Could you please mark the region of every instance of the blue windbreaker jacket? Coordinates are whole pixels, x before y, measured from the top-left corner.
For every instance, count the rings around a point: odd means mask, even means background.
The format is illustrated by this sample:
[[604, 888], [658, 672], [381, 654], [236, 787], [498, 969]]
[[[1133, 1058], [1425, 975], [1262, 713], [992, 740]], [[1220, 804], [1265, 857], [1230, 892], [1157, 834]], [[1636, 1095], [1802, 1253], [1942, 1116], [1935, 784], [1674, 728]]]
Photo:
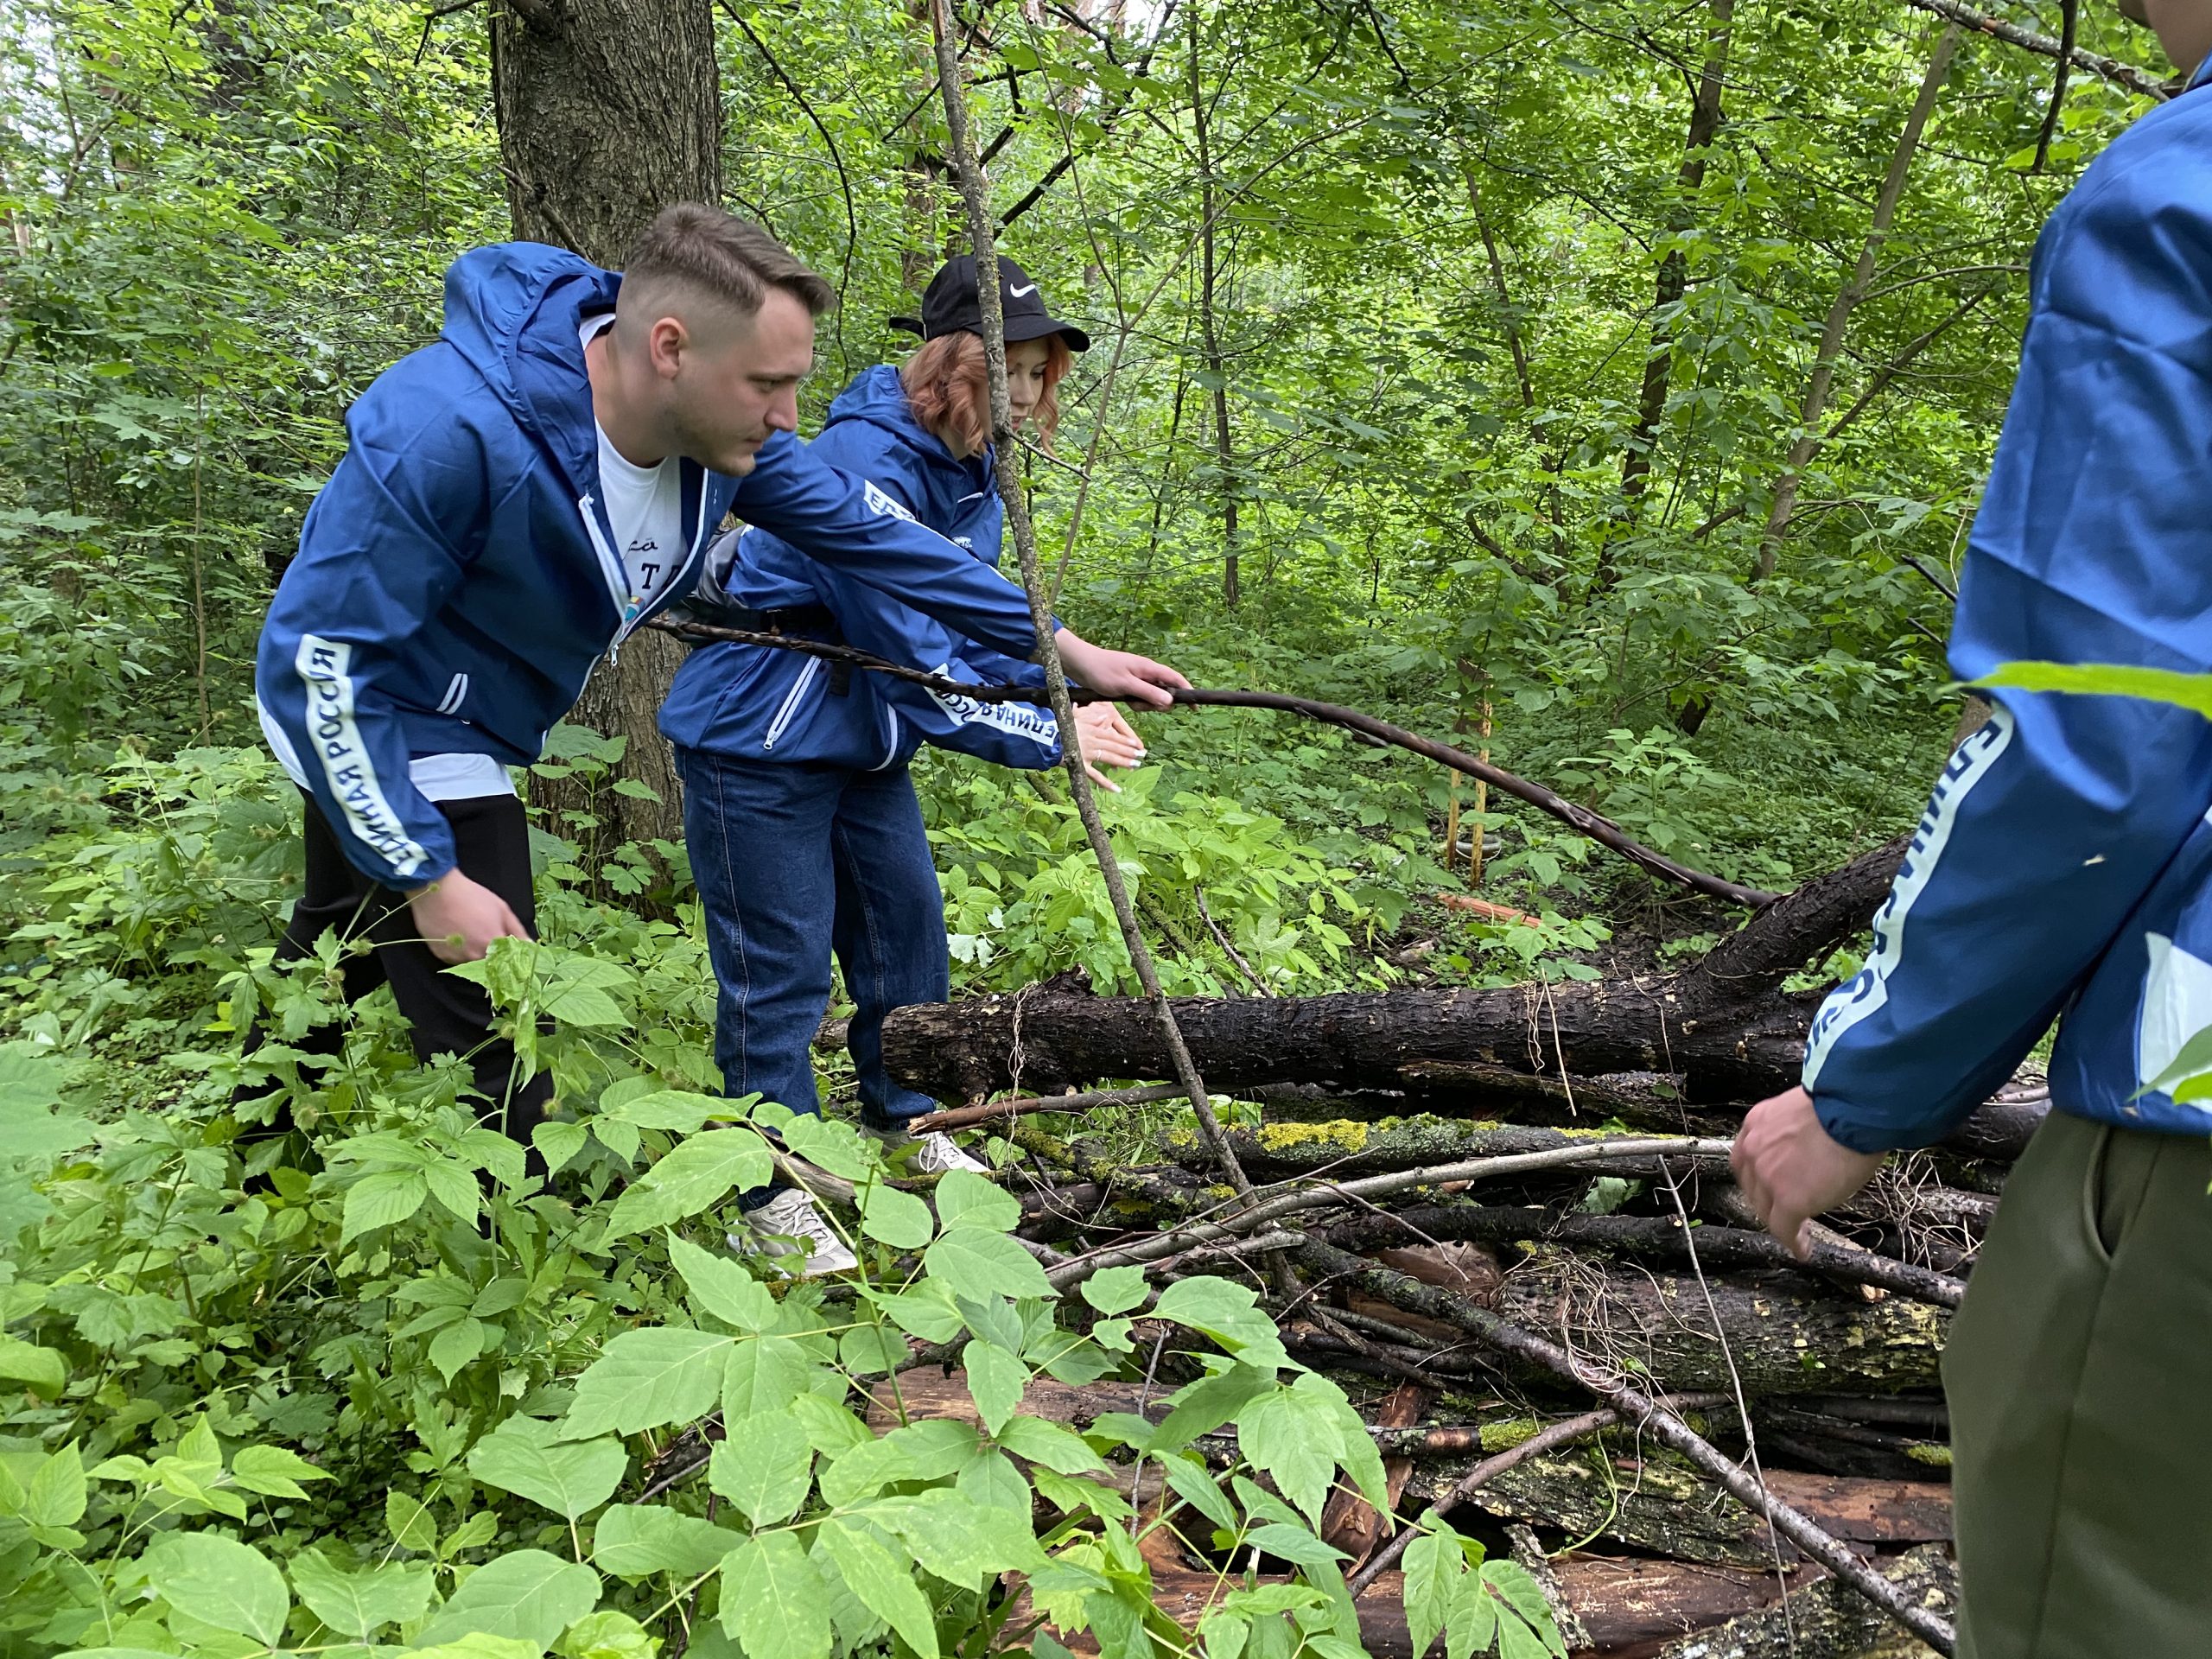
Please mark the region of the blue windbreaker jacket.
[[[449, 268], [442, 338], [380, 374], [346, 415], [350, 448], [306, 515], [299, 555], [279, 583], [259, 643], [256, 691], [279, 757], [301, 766], [348, 858], [378, 883], [404, 889], [432, 881], [454, 867], [447, 821], [409, 780], [410, 757], [449, 753], [486, 754], [511, 766], [537, 760], [548, 728], [570, 709], [596, 659], [646, 618], [632, 607], [599, 492], [596, 434], [580, 334], [585, 318], [613, 309], [621, 278], [551, 246], [516, 243], [475, 249]], [[652, 610], [687, 596], [710, 537], [728, 512], [770, 528], [818, 559], [1014, 654], [1034, 650], [1033, 628], [1023, 595], [866, 482], [831, 469], [787, 434], [775, 435], [742, 480], [683, 463], [683, 508], [690, 563]]]
[[[825, 663], [774, 648], [723, 644], [697, 649], [680, 669], [659, 718], [662, 732], [678, 745], [739, 759], [830, 763], [863, 770], [902, 765], [926, 741], [1015, 766], [1047, 767], [1060, 759], [1057, 731], [1050, 709], [1026, 704], [985, 702], [930, 691], [878, 673], [834, 674]], [[997, 575], [1004, 517], [991, 455], [959, 460], [914, 416], [895, 369], [880, 365], [865, 372], [834, 402], [825, 430], [807, 447], [814, 458], [868, 482], [972, 555], [977, 569], [1019, 600], [1020, 589]], [[849, 642], [882, 658], [967, 683], [1043, 683], [1042, 670], [951, 630], [884, 590], [872, 589], [817, 562], [765, 527], [742, 531], [724, 585], [732, 601], [766, 610], [826, 606]]]
[[[2212, 722], [2182, 709], [2131, 699], [2003, 692], [1990, 723], [1962, 744], [1944, 770], [1875, 930], [1875, 949], [1860, 974], [1829, 995], [1815, 1020], [1802, 1076], [1824, 1127], [1840, 1143], [1865, 1151], [1928, 1144], [1944, 1135], [2006, 1077], [2056, 1014], [2064, 1015], [2050, 1076], [2055, 1107], [2096, 1121], [2202, 1135], [2212, 1113], [2143, 1090], [2212, 1017]], [[2202, 673], [2212, 669], [2212, 93], [2193, 91], [2142, 118], [2092, 165], [2038, 238], [2020, 371], [1965, 561], [1949, 661], [1962, 678], [2019, 658], [2141, 664]]]

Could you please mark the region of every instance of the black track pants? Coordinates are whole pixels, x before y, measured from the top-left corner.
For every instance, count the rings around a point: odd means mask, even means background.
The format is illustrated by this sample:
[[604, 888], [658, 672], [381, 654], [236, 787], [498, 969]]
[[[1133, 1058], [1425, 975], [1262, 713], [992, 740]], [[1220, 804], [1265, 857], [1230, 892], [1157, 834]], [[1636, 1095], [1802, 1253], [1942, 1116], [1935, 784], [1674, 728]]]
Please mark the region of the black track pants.
[[[552, 1079], [545, 1072], [516, 1084], [514, 1045], [493, 1033], [493, 1009], [484, 989], [448, 972], [425, 944], [403, 896], [371, 880], [348, 862], [316, 804], [308, 798], [304, 809], [305, 871], [304, 887], [276, 950], [280, 962], [307, 957], [327, 929], [347, 938], [365, 935], [378, 942], [374, 952], [343, 957], [344, 994], [351, 1002], [388, 983], [411, 1029], [413, 1047], [421, 1059], [448, 1052], [467, 1058], [483, 1100], [474, 1103], [486, 1124], [501, 1128], [526, 1147], [551, 1095]], [[440, 803], [454, 833], [459, 870], [503, 898], [527, 929], [535, 933], [535, 913], [526, 820], [521, 802], [511, 795]], [[327, 1025], [310, 1033], [299, 1046], [308, 1052], [336, 1053], [343, 1039], [340, 1028]]]

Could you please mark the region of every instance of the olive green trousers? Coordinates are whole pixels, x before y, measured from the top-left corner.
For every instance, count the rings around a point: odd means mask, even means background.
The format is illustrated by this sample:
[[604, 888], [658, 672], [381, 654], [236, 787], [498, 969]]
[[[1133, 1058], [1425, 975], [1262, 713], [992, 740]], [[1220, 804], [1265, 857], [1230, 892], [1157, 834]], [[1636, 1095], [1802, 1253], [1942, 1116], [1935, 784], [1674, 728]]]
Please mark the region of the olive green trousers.
[[1961, 1659], [2212, 1659], [2212, 1139], [2148, 1134], [2052, 1113], [2009, 1179], [1942, 1362], [1954, 1446], [1957, 1542], [1962, 1579]]

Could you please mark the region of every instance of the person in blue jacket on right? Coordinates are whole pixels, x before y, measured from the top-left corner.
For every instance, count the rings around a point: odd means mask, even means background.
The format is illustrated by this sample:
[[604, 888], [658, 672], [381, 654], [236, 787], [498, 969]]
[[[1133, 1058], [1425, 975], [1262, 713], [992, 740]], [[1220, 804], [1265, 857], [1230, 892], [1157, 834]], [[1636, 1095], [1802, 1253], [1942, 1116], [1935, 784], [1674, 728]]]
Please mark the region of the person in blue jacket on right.
[[[1891, 1151], [1938, 1141], [2001, 1084], [2057, 1018], [2050, 1116], [2010, 1179], [1945, 1352], [1962, 1599], [1959, 1653], [1969, 1659], [2193, 1659], [2212, 1655], [2212, 1432], [2206, 1409], [2212, 1338], [2212, 1109], [2174, 1098], [2176, 1060], [2212, 1014], [2212, 723], [2180, 709], [2117, 696], [2003, 692], [1988, 722], [1961, 743], [1944, 770], [1875, 928], [1866, 965], [1828, 997], [1813, 1022], [1800, 1086], [1752, 1109], [1733, 1155], [1745, 1195], [1777, 1237], [1802, 1253], [1808, 1221], [1857, 1192]], [[2212, 672], [2212, 0], [2144, 0], [2171, 61], [2198, 67], [2184, 92], [2140, 118], [2091, 165], [2038, 238], [2019, 374], [1966, 557], [1949, 661], [1966, 680], [2018, 659], [2133, 664]]]
[[[907, 1144], [904, 1122], [937, 1103], [891, 1081], [881, 1064], [881, 1023], [890, 1009], [949, 996], [948, 950], [940, 891], [907, 763], [925, 741], [1027, 769], [1057, 766], [1062, 753], [1050, 709], [966, 699], [776, 648], [724, 643], [697, 649], [680, 668], [659, 718], [684, 782], [687, 842], [720, 988], [715, 1051], [730, 1096], [756, 1092], [799, 1111], [819, 1109], [810, 1048], [830, 993], [833, 952], [855, 1006], [847, 1040], [856, 1065], [862, 1126], [893, 1148]], [[836, 399], [809, 456], [857, 479], [996, 572], [1003, 520], [989, 426], [976, 262], [966, 256], [950, 262], [926, 289], [920, 319], [893, 320], [925, 338], [906, 365], [867, 370]], [[950, 628], [884, 592], [809, 557], [764, 528], [728, 534], [713, 551], [715, 576], [745, 621], [819, 639], [841, 640], [890, 660], [966, 683], [1043, 685], [1042, 669]], [[999, 261], [1012, 412], [1048, 443], [1058, 419], [1055, 386], [1088, 337], [1049, 314], [1033, 280], [1004, 257]], [[734, 1239], [817, 1274], [849, 1269], [855, 1257], [801, 1190], [768, 1187], [742, 1196], [747, 1234]], [[1093, 777], [1111, 789], [1097, 766], [1135, 766], [1143, 745], [1109, 702], [1079, 710], [1080, 740]], [[922, 1173], [982, 1166], [940, 1134], [920, 1137], [909, 1155]]]

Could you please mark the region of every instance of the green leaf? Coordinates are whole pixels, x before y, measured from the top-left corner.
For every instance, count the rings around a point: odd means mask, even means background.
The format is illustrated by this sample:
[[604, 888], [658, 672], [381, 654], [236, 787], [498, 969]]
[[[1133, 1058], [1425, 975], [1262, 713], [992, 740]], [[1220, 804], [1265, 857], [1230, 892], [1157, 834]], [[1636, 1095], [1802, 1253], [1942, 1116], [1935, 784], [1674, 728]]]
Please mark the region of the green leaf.
[[[544, 1644], [486, 1633], [470, 1633], [433, 1647], [407, 1649], [408, 1659], [541, 1659]], [[335, 1659], [352, 1659], [364, 1651], [340, 1649]], [[366, 1653], [372, 1655], [378, 1650], [371, 1648]]]
[[1225, 1532], [1238, 1531], [1237, 1515], [1227, 1495], [1223, 1492], [1202, 1461], [1194, 1456], [1174, 1452], [1158, 1456], [1157, 1460], [1168, 1488]]
[[1274, 1371], [1242, 1362], [1224, 1372], [1200, 1379], [1171, 1396], [1173, 1408], [1150, 1436], [1150, 1449], [1155, 1452], [1178, 1449], [1231, 1421], [1252, 1402], [1270, 1393], [1276, 1386]]
[[1264, 1525], [1247, 1535], [1247, 1541], [1265, 1553], [1302, 1567], [1328, 1565], [1344, 1558], [1340, 1552], [1334, 1550], [1305, 1528], [1294, 1528], [1277, 1523]]
[[976, 1429], [965, 1423], [939, 1419], [919, 1421], [865, 1441], [834, 1457], [820, 1474], [820, 1489], [825, 1503], [841, 1508], [868, 1497], [891, 1482], [940, 1479], [957, 1473], [982, 1452]]
[[844, 1332], [839, 1341], [839, 1363], [855, 1377], [888, 1374], [905, 1363], [910, 1356], [907, 1345], [897, 1329], [888, 1324], [870, 1323], [854, 1325]]
[[290, 1602], [282, 1573], [258, 1549], [214, 1533], [168, 1534], [148, 1548], [143, 1560], [149, 1583], [175, 1610], [217, 1629], [253, 1637], [265, 1646], [275, 1646], [282, 1637]]
[[933, 1611], [912, 1580], [912, 1573], [865, 1529], [847, 1519], [830, 1520], [817, 1530], [817, 1549], [825, 1549], [852, 1594], [879, 1618], [882, 1618], [920, 1659], [938, 1659], [938, 1650]]
[[1114, 1315], [1141, 1306], [1148, 1294], [1143, 1268], [1135, 1265], [1103, 1268], [1080, 1283], [1079, 1291], [1085, 1301], [1102, 1314]]
[[[621, 1332], [608, 1342], [601, 1354], [577, 1379], [574, 1397], [560, 1426], [563, 1439], [589, 1439], [611, 1430], [623, 1433], [696, 1421], [711, 1410], [731, 1355], [732, 1338], [683, 1327], [646, 1327]], [[753, 1344], [737, 1344], [740, 1351]]]
[[418, 1211], [429, 1195], [429, 1182], [422, 1170], [382, 1170], [365, 1176], [348, 1189], [344, 1205], [340, 1245], [366, 1232], [405, 1221]]
[[893, 1293], [868, 1289], [862, 1291], [868, 1300], [886, 1313], [907, 1334], [934, 1344], [950, 1341], [963, 1326], [960, 1313], [942, 1290], [925, 1281], [911, 1292]]
[[440, 1329], [430, 1342], [427, 1355], [442, 1377], [449, 1383], [455, 1374], [480, 1354], [487, 1334], [486, 1325], [473, 1318], [464, 1317]]
[[806, 1391], [792, 1396], [789, 1407], [815, 1451], [832, 1457], [854, 1446], [872, 1441], [875, 1438], [872, 1430], [847, 1408]]
[[295, 1552], [287, 1562], [293, 1587], [301, 1600], [327, 1628], [341, 1635], [364, 1638], [386, 1623], [405, 1624], [419, 1618], [428, 1608], [435, 1584], [429, 1567], [392, 1563], [350, 1573], [335, 1567], [313, 1546]]
[[1333, 1417], [1337, 1428], [1338, 1459], [1363, 1496], [1380, 1511], [1387, 1513], [1390, 1508], [1386, 1473], [1366, 1425], [1336, 1382], [1314, 1371], [1300, 1374], [1293, 1385], [1294, 1393], [1319, 1403]]
[[803, 1503], [810, 1486], [814, 1451], [796, 1413], [787, 1410], [759, 1413], [729, 1424], [728, 1436], [713, 1447], [708, 1478], [712, 1489], [731, 1502], [756, 1528], [773, 1525], [790, 1518]]
[[957, 1294], [978, 1300], [995, 1296], [1052, 1298], [1055, 1294], [1036, 1260], [1006, 1234], [965, 1225], [950, 1228], [925, 1252], [925, 1269]]
[[978, 1228], [1003, 1234], [1009, 1232], [1022, 1220], [1020, 1200], [973, 1171], [953, 1170], [942, 1178], [933, 1192], [940, 1227], [948, 1231], [956, 1228]]
[[1497, 1639], [1501, 1611], [1497, 1601], [1485, 1587], [1479, 1573], [1470, 1572], [1458, 1575], [1451, 1589], [1451, 1604], [1445, 1634], [1446, 1659], [1469, 1659], [1469, 1656], [1487, 1651]]
[[333, 1478], [328, 1473], [286, 1448], [262, 1445], [250, 1445], [239, 1448], [232, 1459], [231, 1472], [234, 1484], [263, 1496], [303, 1498], [309, 1496], [300, 1482]]
[[915, 1496], [880, 1498], [854, 1512], [853, 1517], [891, 1530], [905, 1543], [925, 1569], [949, 1583], [976, 1591], [1001, 1573], [1031, 1571], [1044, 1565], [1046, 1558], [1034, 1538], [1026, 1505], [1020, 1511], [979, 1503], [958, 1491], [937, 1486]]
[[614, 1504], [600, 1516], [594, 1531], [593, 1559], [599, 1567], [619, 1577], [634, 1579], [667, 1572], [688, 1580], [714, 1570], [737, 1540], [731, 1531], [709, 1521], [657, 1505]]
[[1466, 1570], [1459, 1537], [1448, 1526], [1432, 1517], [1424, 1522], [1425, 1529], [1409, 1544], [1403, 1556], [1404, 1585], [1403, 1603], [1414, 1654], [1426, 1656], [1437, 1636], [1452, 1618], [1454, 1586]]
[[87, 1504], [87, 1481], [78, 1444], [74, 1440], [45, 1459], [28, 1485], [20, 1511], [20, 1517], [32, 1527], [71, 1528], [83, 1516]]
[[483, 1483], [524, 1497], [573, 1522], [611, 1498], [627, 1469], [628, 1453], [620, 1441], [609, 1437], [582, 1441], [562, 1440], [560, 1424], [514, 1415], [475, 1445], [467, 1454], [467, 1467]]
[[1063, 1427], [1040, 1419], [1015, 1416], [994, 1437], [1004, 1450], [1067, 1476], [1102, 1471], [1109, 1466], [1077, 1434]]
[[566, 1120], [546, 1119], [540, 1122], [531, 1131], [532, 1144], [543, 1158], [549, 1172], [556, 1173], [569, 1164], [582, 1148], [589, 1135], [589, 1129], [584, 1123]]
[[[1541, 1586], [1528, 1570], [1514, 1560], [1500, 1559], [1484, 1561], [1479, 1572], [1479, 1581], [1491, 1593], [1503, 1600], [1530, 1633], [1524, 1645], [1533, 1656], [1549, 1649], [1563, 1656], [1565, 1649]], [[1502, 1611], [1499, 1616], [1501, 1652], [1510, 1649], [1515, 1635], [1516, 1618]]]
[[878, 1181], [864, 1190], [861, 1195], [861, 1231], [868, 1236], [896, 1249], [918, 1249], [928, 1243], [937, 1229], [928, 1206], [919, 1198]]
[[668, 1239], [671, 1261], [684, 1281], [695, 1306], [740, 1331], [756, 1333], [773, 1329], [779, 1310], [766, 1287], [734, 1260], [707, 1251], [672, 1233]]
[[1293, 1388], [1279, 1388], [1245, 1408], [1236, 1418], [1240, 1449], [1248, 1460], [1274, 1478], [1276, 1488], [1318, 1528], [1342, 1449], [1337, 1420], [1326, 1400]]
[[26, 1383], [50, 1398], [60, 1395], [67, 1385], [67, 1370], [65, 1357], [56, 1350], [36, 1345], [13, 1336], [0, 1333], [0, 1379]]
[[760, 1135], [751, 1128], [736, 1128], [708, 1132], [688, 1138], [663, 1158], [618, 1200], [609, 1221], [607, 1239], [663, 1227], [701, 1213], [736, 1187], [749, 1190], [766, 1184], [773, 1170], [770, 1156]]
[[1226, 1351], [1259, 1364], [1287, 1367], [1290, 1363], [1272, 1317], [1256, 1306], [1256, 1294], [1250, 1287], [1215, 1277], [1199, 1276], [1176, 1281], [1161, 1293], [1152, 1316], [1187, 1325], [1217, 1340]]
[[418, 1645], [429, 1646], [474, 1634], [504, 1637], [535, 1643], [540, 1650], [551, 1646], [564, 1629], [597, 1605], [601, 1580], [589, 1567], [563, 1561], [548, 1552], [531, 1548], [502, 1555], [474, 1572], [416, 1639]]
[[395, 1490], [387, 1492], [385, 1509], [387, 1529], [398, 1548], [418, 1553], [431, 1553], [436, 1549], [437, 1525], [427, 1505], [411, 1495]]
[[963, 1354], [967, 1384], [986, 1430], [995, 1437], [1021, 1405], [1029, 1379], [1027, 1370], [1017, 1357], [991, 1342], [970, 1342]]
[[721, 1403], [726, 1428], [734, 1432], [741, 1422], [761, 1413], [782, 1411], [807, 1392], [817, 1368], [797, 1342], [786, 1336], [767, 1335], [737, 1343], [728, 1357], [721, 1380]]
[[[958, 1472], [954, 1489], [980, 1505], [1006, 1509], [1021, 1517], [1026, 1523], [1033, 1510], [1031, 1484], [1006, 1453], [996, 1449], [987, 1450]], [[1047, 1470], [1039, 1471], [1046, 1478], [1057, 1481], [1065, 1479]]]
[[728, 1554], [721, 1568], [721, 1618], [725, 1630], [743, 1646], [747, 1659], [828, 1659], [833, 1638], [821, 1573], [791, 1533], [777, 1531], [741, 1544]]

